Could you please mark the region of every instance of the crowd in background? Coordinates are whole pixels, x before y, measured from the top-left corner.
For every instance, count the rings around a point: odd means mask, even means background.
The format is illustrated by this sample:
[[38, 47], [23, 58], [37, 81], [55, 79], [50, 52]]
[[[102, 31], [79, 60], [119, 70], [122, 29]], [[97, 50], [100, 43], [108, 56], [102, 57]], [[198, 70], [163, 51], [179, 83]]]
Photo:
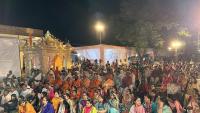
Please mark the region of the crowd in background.
[[169, 62], [161, 61], [152, 63], [146, 62], [139, 63], [139, 62], [130, 63], [120, 61], [116, 61], [112, 63], [107, 62], [105, 65], [96, 60], [92, 62], [89, 60], [84, 60], [80, 63], [75, 63], [70, 70], [63, 69], [61, 70], [51, 68], [45, 75], [38, 69], [33, 69], [30, 75], [26, 77], [18, 79], [10, 71], [0, 84], [0, 100], [1, 112], [12, 113], [86, 113], [187, 113], [200, 113], [199, 102], [200, 94], [197, 80], [200, 78], [200, 65], [196, 64], [193, 62]]

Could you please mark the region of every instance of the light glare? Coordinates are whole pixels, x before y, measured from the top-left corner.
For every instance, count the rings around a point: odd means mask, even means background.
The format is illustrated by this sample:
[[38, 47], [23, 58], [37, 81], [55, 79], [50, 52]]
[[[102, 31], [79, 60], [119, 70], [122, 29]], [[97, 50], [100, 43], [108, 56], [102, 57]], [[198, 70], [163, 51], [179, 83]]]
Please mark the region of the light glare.
[[171, 45], [172, 47], [177, 49], [181, 47], [183, 45], [182, 42], [181, 42], [177, 40], [176, 40], [172, 42]]
[[101, 22], [97, 22], [95, 26], [95, 30], [98, 32], [103, 32], [105, 28], [105, 25]]

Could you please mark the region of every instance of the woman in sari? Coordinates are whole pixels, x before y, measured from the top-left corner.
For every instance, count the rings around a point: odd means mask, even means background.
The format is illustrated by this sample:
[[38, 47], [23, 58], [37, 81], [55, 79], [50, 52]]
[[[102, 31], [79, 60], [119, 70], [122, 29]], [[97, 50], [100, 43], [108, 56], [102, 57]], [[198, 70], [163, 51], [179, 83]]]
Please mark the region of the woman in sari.
[[91, 100], [87, 100], [86, 102], [86, 106], [83, 108], [82, 113], [98, 113], [95, 107], [92, 105]]
[[132, 105], [133, 95], [131, 94], [131, 90], [129, 89], [125, 89], [123, 95], [122, 100], [122, 104], [123, 110], [122, 108], [122, 113], [128, 113], [130, 108], [131, 108]]
[[168, 102], [167, 98], [164, 96], [163, 96], [159, 98], [158, 101], [158, 113], [172, 113], [172, 111]]
[[108, 113], [119, 113], [119, 100], [117, 95], [113, 92], [110, 94], [110, 98], [108, 102], [109, 106], [109, 108]]
[[107, 78], [106, 80], [102, 85], [103, 88], [105, 93], [107, 93], [108, 89], [109, 89], [114, 86], [114, 82], [111, 75], [108, 75], [110, 76], [106, 75], [109, 76]]
[[64, 98], [65, 98], [64, 95], [61, 99], [61, 101], [59, 105], [57, 113], [70, 113], [70, 105], [66, 102]]
[[98, 101], [95, 105], [96, 110], [97, 108], [98, 113], [107, 113], [108, 111], [109, 106], [107, 105], [109, 104], [105, 103], [105, 101], [102, 96], [100, 96], [98, 97]]
[[176, 95], [169, 95], [168, 98], [168, 102], [171, 108], [173, 113], [183, 113], [184, 111], [184, 110], [178, 99], [178, 96]]
[[51, 101], [54, 108], [55, 112], [57, 112], [59, 105], [60, 104], [62, 100], [61, 97], [60, 98], [58, 92], [55, 92], [54, 98], [51, 100], [53, 101]]
[[194, 97], [190, 96], [189, 99], [187, 107], [187, 112], [190, 113], [199, 113], [198, 110], [199, 110], [199, 106]]
[[48, 80], [50, 84], [50, 85], [54, 85], [55, 81], [55, 75], [53, 69], [51, 68], [47, 74], [48, 75], [47, 78], [48, 76]]
[[145, 113], [145, 110], [142, 104], [141, 103], [141, 99], [139, 98], [137, 98], [135, 102], [135, 106], [134, 104], [130, 109], [129, 113]]
[[70, 90], [72, 86], [72, 81], [70, 77], [68, 77], [66, 81], [63, 82], [62, 89], [65, 94], [66, 92], [66, 90]]
[[91, 80], [90, 85], [91, 88], [98, 88], [99, 87], [101, 83], [100, 79], [99, 79], [97, 74], [95, 74], [93, 80]]
[[76, 107], [75, 102], [71, 99], [69, 94], [65, 94], [64, 97], [64, 102], [68, 104], [69, 106], [68, 110], [69, 112], [70, 113], [76, 113]]
[[28, 100], [33, 106], [37, 113], [38, 112], [40, 111], [41, 103], [40, 105], [40, 100], [38, 94], [39, 93], [35, 90], [33, 90], [31, 94], [28, 99]]
[[61, 87], [63, 83], [62, 80], [61, 76], [58, 74], [55, 81], [55, 84], [59, 86], [57, 87]]
[[81, 84], [81, 81], [77, 75], [76, 74], [75, 79], [73, 82], [73, 86], [77, 87], [75, 88], [80, 88]]
[[89, 88], [90, 84], [90, 79], [88, 79], [88, 78], [85, 74], [83, 77], [82, 83], [82, 87]]
[[50, 100], [54, 97], [55, 93], [54, 95], [54, 90], [53, 86], [48, 86], [48, 95], [50, 99]]
[[42, 103], [43, 105], [41, 110], [40, 113], [55, 113], [54, 110], [53, 106], [52, 105], [49, 101], [49, 100], [46, 96], [42, 98]]
[[25, 99], [23, 99], [19, 101], [19, 104], [18, 113], [36, 113], [35, 109], [34, 108], [29, 102], [24, 100]]
[[78, 113], [81, 113], [84, 107], [86, 106], [87, 100], [89, 100], [89, 98], [87, 94], [87, 93], [84, 92], [82, 95], [82, 98], [79, 100], [78, 105]]

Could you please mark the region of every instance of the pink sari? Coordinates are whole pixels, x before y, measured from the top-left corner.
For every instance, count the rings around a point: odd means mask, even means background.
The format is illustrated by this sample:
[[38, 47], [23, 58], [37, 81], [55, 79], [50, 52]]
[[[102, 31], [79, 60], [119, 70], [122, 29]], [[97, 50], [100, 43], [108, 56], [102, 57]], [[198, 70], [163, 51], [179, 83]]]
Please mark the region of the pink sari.
[[84, 112], [85, 113], [90, 113], [90, 112], [92, 109], [92, 107], [85, 107]]
[[54, 96], [54, 89], [52, 88], [50, 88], [49, 95], [50, 101]]
[[130, 110], [129, 113], [145, 113], [145, 110], [143, 106], [142, 105], [135, 107], [137, 106], [133, 105]]

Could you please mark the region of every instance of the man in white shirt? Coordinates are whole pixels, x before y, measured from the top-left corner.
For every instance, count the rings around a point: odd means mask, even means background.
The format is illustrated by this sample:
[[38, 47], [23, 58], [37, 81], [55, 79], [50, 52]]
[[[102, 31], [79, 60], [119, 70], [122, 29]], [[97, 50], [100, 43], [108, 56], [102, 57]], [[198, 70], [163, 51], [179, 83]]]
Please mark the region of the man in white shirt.
[[22, 90], [20, 94], [21, 96], [26, 97], [29, 93], [30, 95], [33, 89], [31, 88], [30, 87], [30, 86], [25, 85], [27, 84], [22, 84], [21, 86]]
[[11, 96], [7, 90], [5, 90], [2, 96], [1, 101], [1, 105], [3, 105], [7, 103], [7, 102], [11, 100]]
[[15, 88], [11, 87], [9, 93], [9, 95], [15, 94], [17, 98], [19, 97], [19, 93]]

